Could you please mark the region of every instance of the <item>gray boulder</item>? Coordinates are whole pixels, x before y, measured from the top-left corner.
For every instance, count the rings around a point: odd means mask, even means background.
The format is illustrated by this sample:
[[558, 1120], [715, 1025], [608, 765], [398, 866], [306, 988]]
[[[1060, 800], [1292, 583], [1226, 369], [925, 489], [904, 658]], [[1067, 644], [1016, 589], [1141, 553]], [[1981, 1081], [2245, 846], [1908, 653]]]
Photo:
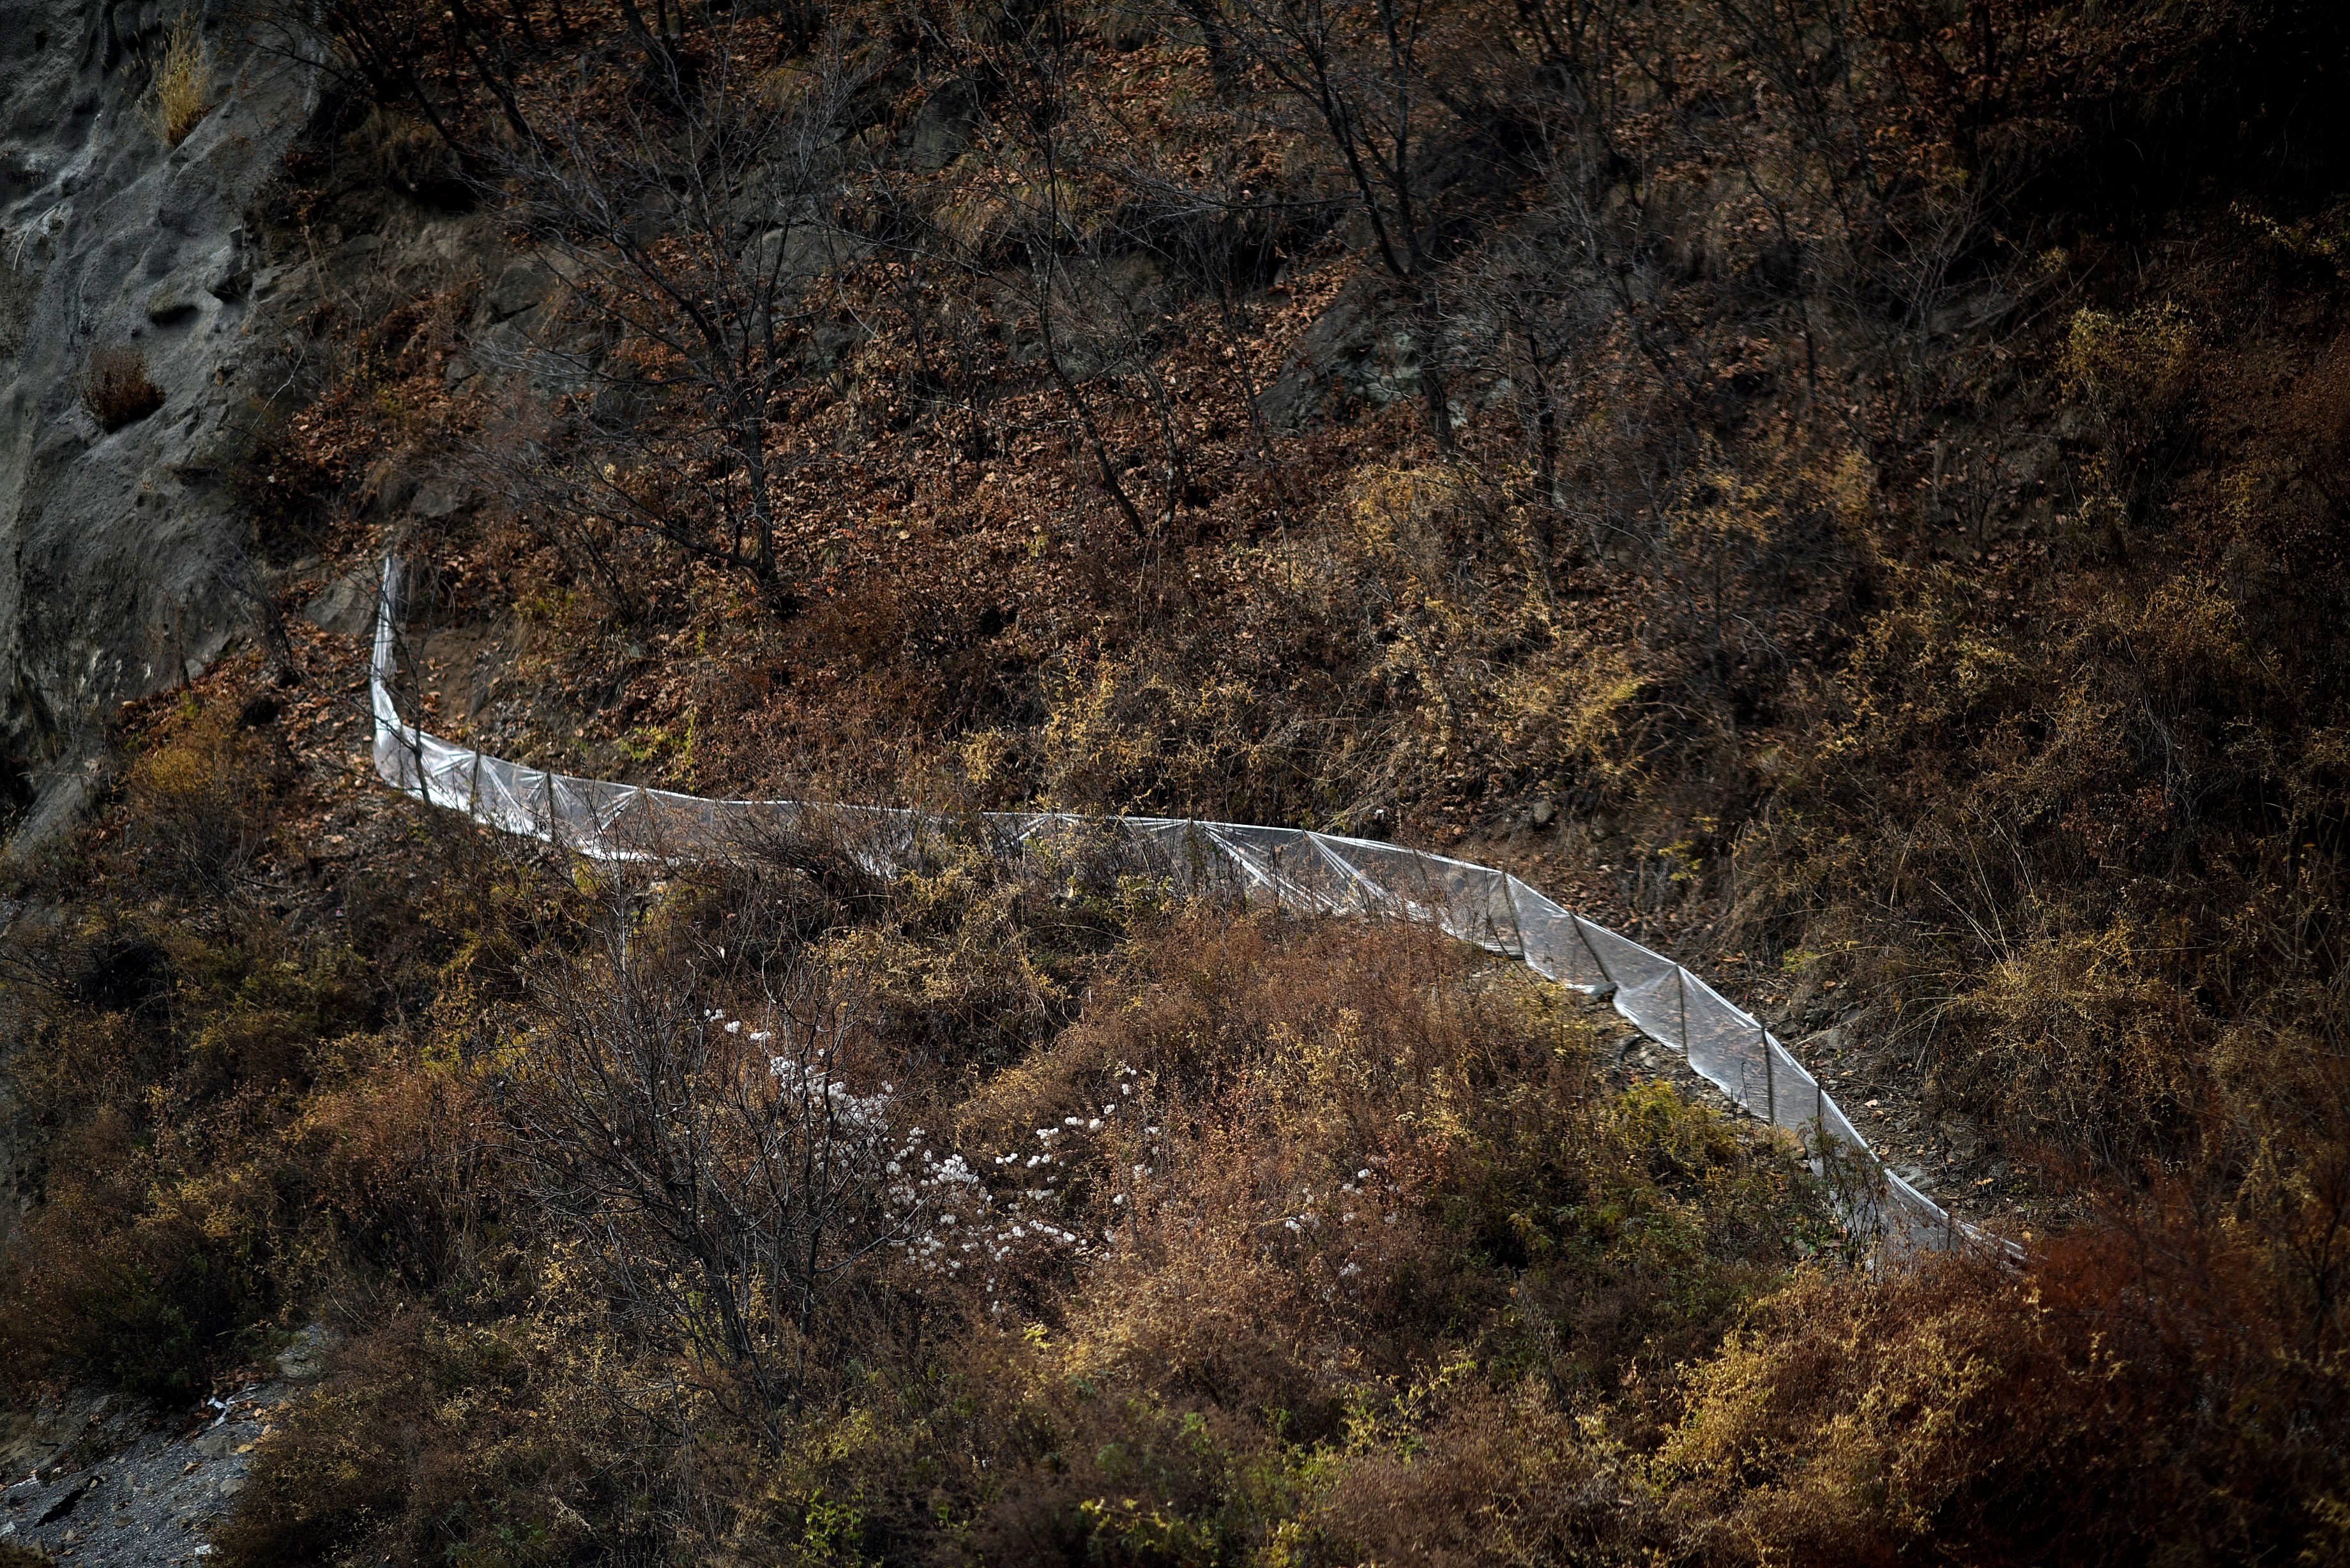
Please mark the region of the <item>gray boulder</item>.
[[299, 612], [303, 618], [325, 630], [347, 636], [364, 635], [372, 629], [379, 581], [375, 569], [353, 572], [335, 580], [304, 606]]

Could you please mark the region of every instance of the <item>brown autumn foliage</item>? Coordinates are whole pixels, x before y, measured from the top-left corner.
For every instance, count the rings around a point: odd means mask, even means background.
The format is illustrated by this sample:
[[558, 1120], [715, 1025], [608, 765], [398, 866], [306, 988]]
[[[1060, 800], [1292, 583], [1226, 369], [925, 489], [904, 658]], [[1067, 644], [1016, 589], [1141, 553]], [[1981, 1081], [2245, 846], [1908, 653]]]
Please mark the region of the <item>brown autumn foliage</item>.
[[[1659, 1451], [1656, 1470], [1717, 1561], [1752, 1562], [1787, 1552], [1825, 1562], [1887, 1562], [1935, 1540], [1964, 1540], [1972, 1561], [2142, 1561], [2150, 1538], [2219, 1560], [2256, 1556], [2275, 1542], [2296, 1539], [2313, 1562], [2340, 1549], [2345, 1472], [2338, 1441], [2346, 1394], [2336, 1351], [2344, 1324], [2332, 1286], [2307, 1274], [2301, 1243], [2218, 1234], [2172, 1194], [2117, 1224], [2057, 1242], [2027, 1278], [1995, 1270], [1887, 1280], [1863, 1291], [1808, 1277], [1766, 1303], [1689, 1388], [1689, 1413]], [[2337, 1223], [2325, 1208], [2293, 1222]]]
[[78, 389], [80, 404], [104, 431], [111, 432], [151, 414], [162, 406], [164, 396], [150, 377], [143, 354], [133, 347], [119, 346], [93, 352], [84, 369]]
[[[1883, 1127], [2036, 1232], [2024, 1268], [1856, 1269], [1793, 1153], [1616, 1069], [1611, 1032], [1563, 998], [1414, 937], [1167, 909], [1157, 888], [999, 867], [967, 846], [889, 888], [806, 844], [755, 866], [606, 885], [350, 788], [351, 716], [236, 727], [250, 660], [128, 721], [138, 753], [89, 840], [24, 879], [7, 992], [34, 1206], [0, 1272], [11, 1377], [96, 1379], [182, 1401], [317, 1315], [354, 1333], [333, 1380], [274, 1438], [221, 1547], [231, 1561], [1265, 1562], [2328, 1561], [2344, 1548], [2342, 909], [2345, 121], [2327, 77], [2342, 22], [2318, 4], [1934, 0], [1378, 5], [688, 7], [306, 5], [340, 50], [346, 88], [256, 221], [263, 244], [472, 205], [570, 279], [502, 324], [467, 277], [321, 305], [327, 371], [245, 474], [265, 558], [372, 556], [390, 472], [471, 478], [476, 504], [401, 525], [440, 586], [418, 621], [495, 649], [477, 701], [421, 646], [412, 700], [438, 723], [537, 762], [690, 788], [1301, 821], [1475, 850], [1727, 973], [1889, 1110]], [[818, 972], [856, 1005], [846, 1092], [885, 1098], [904, 1147], [973, 1173], [789, 1312], [754, 1256], [784, 1222], [653, 1224], [644, 1185], [595, 1232], [611, 1159], [532, 1155], [545, 1065], [607, 1066], [610, 919], [667, 957], [626, 1018], [693, 1047], [630, 1126], [734, 1127], [780, 1104], [724, 1020], [774, 1033], [773, 981]], [[761, 163], [702, 151], [749, 125], [806, 135], [757, 223], [732, 204]], [[735, 1338], [696, 1327], [727, 1291], [760, 1325]], [[659, 223], [582, 224], [606, 201]], [[314, 645], [314, 686], [354, 654]]]

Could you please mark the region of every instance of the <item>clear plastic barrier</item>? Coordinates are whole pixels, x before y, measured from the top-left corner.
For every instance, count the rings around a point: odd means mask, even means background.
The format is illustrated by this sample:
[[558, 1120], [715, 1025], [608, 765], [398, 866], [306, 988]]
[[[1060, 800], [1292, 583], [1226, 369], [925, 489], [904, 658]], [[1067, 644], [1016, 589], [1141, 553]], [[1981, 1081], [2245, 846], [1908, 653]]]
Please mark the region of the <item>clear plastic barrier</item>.
[[[1595, 994], [1610, 992], [1616, 1009], [1651, 1039], [1686, 1053], [1690, 1067], [1753, 1115], [1801, 1137], [1836, 1192], [1848, 1225], [1874, 1235], [1885, 1253], [1896, 1258], [1965, 1245], [2021, 1251], [1955, 1219], [1878, 1161], [1831, 1095], [1752, 1017], [1671, 960], [1573, 912], [1504, 872], [1389, 844], [1281, 827], [1160, 818], [1093, 818], [1061, 813], [995, 813], [975, 819], [990, 851], [1003, 857], [1047, 857], [1076, 868], [1109, 863], [1121, 873], [1161, 877], [1182, 894], [1222, 892], [1304, 914], [1369, 914], [1432, 925], [1458, 939], [1516, 956], [1549, 980]], [[921, 865], [926, 838], [948, 824], [910, 810], [781, 801], [721, 801], [539, 771], [457, 745], [401, 721], [393, 693], [400, 566], [388, 561], [375, 631], [371, 685], [376, 771], [391, 787], [513, 835], [535, 836], [587, 857], [609, 860], [692, 859], [748, 853], [786, 853], [820, 838], [879, 877], [898, 875]]]

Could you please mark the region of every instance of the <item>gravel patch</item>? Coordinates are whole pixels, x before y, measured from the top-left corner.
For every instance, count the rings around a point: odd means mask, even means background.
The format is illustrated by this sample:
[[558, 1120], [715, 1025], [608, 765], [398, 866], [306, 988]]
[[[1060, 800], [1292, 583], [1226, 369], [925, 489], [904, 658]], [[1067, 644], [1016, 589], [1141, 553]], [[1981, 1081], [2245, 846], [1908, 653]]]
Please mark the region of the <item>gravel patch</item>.
[[254, 1449], [286, 1407], [319, 1375], [329, 1337], [313, 1328], [278, 1359], [277, 1375], [209, 1401], [197, 1411], [165, 1413], [118, 1395], [85, 1395], [40, 1411], [0, 1453], [0, 1544], [34, 1548], [77, 1568], [190, 1568], [213, 1555], [209, 1532], [232, 1509], [248, 1481]]

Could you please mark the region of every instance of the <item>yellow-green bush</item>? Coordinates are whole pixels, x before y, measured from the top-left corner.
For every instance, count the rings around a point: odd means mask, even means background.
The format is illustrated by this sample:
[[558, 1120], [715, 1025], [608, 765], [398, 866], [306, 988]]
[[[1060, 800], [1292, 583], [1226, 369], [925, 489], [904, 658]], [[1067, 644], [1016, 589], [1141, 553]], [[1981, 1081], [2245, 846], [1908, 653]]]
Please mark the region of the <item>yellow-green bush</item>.
[[151, 130], [170, 147], [178, 147], [209, 111], [213, 72], [196, 14], [183, 11], [168, 29], [143, 109]]
[[[1636, 1491], [1604, 1432], [1562, 1413], [1711, 1345], [1743, 1305], [1830, 1234], [1793, 1148], [1756, 1139], [1660, 1087], [1617, 1095], [1597, 1083], [1584, 1024], [1569, 1002], [1420, 934], [1197, 913], [1138, 940], [1074, 1026], [962, 1103], [955, 1125], [965, 1148], [1037, 1147], [1031, 1130], [1117, 1105], [1097, 1143], [1061, 1170], [1082, 1228], [1112, 1237], [1076, 1265], [1035, 1264], [971, 1304], [920, 1366], [879, 1370], [841, 1409], [807, 1423], [756, 1518], [771, 1551], [856, 1523], [842, 1557], [919, 1553], [938, 1529], [990, 1562], [1346, 1562], [1439, 1538], [1471, 1554], [1575, 1538]], [[1414, 1508], [1484, 1485], [1513, 1500], [1505, 1510], [1424, 1518]]]

